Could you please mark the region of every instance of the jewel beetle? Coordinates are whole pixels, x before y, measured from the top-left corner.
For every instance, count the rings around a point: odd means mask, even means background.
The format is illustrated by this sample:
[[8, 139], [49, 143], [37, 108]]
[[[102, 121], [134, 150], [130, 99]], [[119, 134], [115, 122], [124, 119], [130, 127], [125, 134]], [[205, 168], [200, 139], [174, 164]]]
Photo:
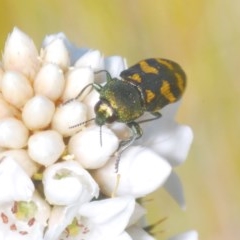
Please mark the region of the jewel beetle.
[[[142, 136], [143, 132], [139, 124], [145, 122], [157, 119], [161, 116], [160, 110], [167, 105], [175, 102], [181, 98], [186, 86], [186, 75], [182, 68], [175, 62], [171, 60], [160, 58], [151, 58], [140, 61], [134, 65], [125, 70], [120, 73], [120, 78], [112, 78], [107, 71], [107, 81], [104, 86], [94, 83], [87, 85], [78, 95], [75, 99], [77, 99], [87, 87], [92, 86], [100, 95], [99, 100], [95, 105], [94, 110], [96, 115], [94, 119], [97, 125], [101, 126], [107, 123], [112, 123], [115, 121], [124, 123], [131, 129], [132, 133], [130, 138], [121, 142], [120, 142], [118, 150], [119, 155], [137, 139]], [[136, 120], [146, 112], [148, 112], [154, 117], [144, 120], [138, 121]], [[116, 170], [118, 166], [118, 163], [116, 163]]]

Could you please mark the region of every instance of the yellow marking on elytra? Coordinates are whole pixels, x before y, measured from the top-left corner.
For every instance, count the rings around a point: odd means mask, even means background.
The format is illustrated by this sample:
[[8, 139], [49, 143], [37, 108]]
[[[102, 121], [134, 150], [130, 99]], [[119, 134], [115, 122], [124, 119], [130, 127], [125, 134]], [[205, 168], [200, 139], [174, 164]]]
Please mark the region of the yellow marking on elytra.
[[176, 73], [174, 73], [176, 77], [177, 81], [177, 85], [181, 92], [182, 93], [184, 91], [185, 87], [185, 82], [183, 78], [182, 78], [180, 74]]
[[173, 70], [174, 69], [172, 64], [167, 61], [163, 59], [156, 59], [156, 61], [163, 65], [165, 65], [168, 69]]
[[155, 94], [150, 90], [145, 90], [146, 95], [146, 99], [147, 103], [151, 102], [155, 97]]
[[160, 93], [171, 103], [176, 101], [176, 97], [172, 94], [170, 87], [170, 84], [167, 82], [169, 81], [163, 80], [162, 86], [160, 88]]
[[139, 74], [136, 73], [132, 75], [133, 76], [128, 77], [134, 81], [139, 82], [137, 83], [141, 83], [142, 80]]
[[143, 72], [146, 73], [150, 73], [157, 74], [159, 73], [158, 69], [155, 69], [157, 68], [150, 66], [146, 61], [142, 61], [140, 62], [139, 63], [140, 67]]

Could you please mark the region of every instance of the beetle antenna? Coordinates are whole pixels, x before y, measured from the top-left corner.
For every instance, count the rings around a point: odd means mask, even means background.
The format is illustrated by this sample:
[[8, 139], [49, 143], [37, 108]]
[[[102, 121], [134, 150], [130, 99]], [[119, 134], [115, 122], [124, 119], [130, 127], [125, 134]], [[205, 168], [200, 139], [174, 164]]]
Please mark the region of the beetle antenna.
[[95, 120], [95, 118], [91, 118], [93, 119], [90, 119], [86, 121], [73, 125], [68, 128], [74, 128], [85, 124], [91, 121]]
[[98, 74], [104, 72], [105, 72], [107, 77], [107, 81], [113, 78], [111, 76], [110, 74], [107, 70], [103, 69], [104, 70], [100, 70], [93, 73], [96, 74]]

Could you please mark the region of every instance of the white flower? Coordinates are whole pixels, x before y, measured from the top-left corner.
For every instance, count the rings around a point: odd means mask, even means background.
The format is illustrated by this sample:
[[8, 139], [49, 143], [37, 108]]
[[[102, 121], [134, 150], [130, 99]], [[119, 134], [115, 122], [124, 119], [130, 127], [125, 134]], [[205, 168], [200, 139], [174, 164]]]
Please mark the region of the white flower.
[[[122, 234], [127, 226], [130, 218], [133, 213], [135, 205], [135, 200], [131, 197], [124, 197], [122, 198], [112, 198], [104, 200], [90, 202], [85, 204], [78, 208], [75, 206], [62, 208], [60, 207], [56, 207], [53, 210], [52, 217], [50, 218], [50, 225], [53, 224], [46, 233], [44, 240], [53, 240], [58, 239], [61, 233], [60, 239], [79, 239], [83, 238], [86, 240], [98, 239], [99, 240], [109, 240], [114, 239]], [[53, 219], [54, 217], [54, 221], [51, 221]]]
[[[141, 205], [136, 203], [136, 198], [145, 196], [161, 187], [166, 189], [182, 208], [186, 207], [180, 178], [172, 170], [185, 161], [192, 141], [192, 130], [187, 126], [178, 124], [173, 120], [179, 103], [172, 104], [161, 110], [162, 118], [141, 124], [143, 136], [121, 154], [121, 142], [131, 137], [133, 133], [125, 123], [114, 122], [100, 127], [96, 125], [95, 105], [99, 100], [99, 88], [114, 77], [120, 79], [121, 72], [127, 68], [126, 60], [119, 56], [104, 57], [101, 51], [75, 47], [62, 32], [48, 36], [44, 39], [42, 47], [39, 52], [30, 37], [15, 27], [6, 41], [0, 72], [0, 160], [0, 239], [73, 240], [77, 239], [122, 240], [150, 240], [155, 239], [143, 229], [140, 222], [147, 212]], [[189, 232], [172, 239], [197, 239], [196, 232]], [[150, 114], [144, 114], [141, 119], [152, 118]], [[111, 110], [107, 113], [112, 114]]]
[[98, 186], [94, 181], [91, 176], [78, 162], [74, 161], [64, 161], [66, 162], [57, 163], [47, 167], [43, 174], [43, 181], [44, 193], [47, 200], [50, 204], [57, 205], [67, 205], [78, 204], [80, 205], [91, 200], [94, 197], [98, 198], [99, 190]]
[[38, 193], [34, 193], [33, 197], [32, 197], [31, 201], [21, 201], [15, 202], [11, 201], [0, 205], [0, 230], [1, 228], [0, 235], [0, 239], [9, 240], [17, 239], [24, 240], [28, 239], [31, 240], [41, 240], [43, 237], [43, 233], [44, 229], [47, 224], [47, 220], [49, 217], [50, 212], [50, 208], [45, 202], [39, 195]]

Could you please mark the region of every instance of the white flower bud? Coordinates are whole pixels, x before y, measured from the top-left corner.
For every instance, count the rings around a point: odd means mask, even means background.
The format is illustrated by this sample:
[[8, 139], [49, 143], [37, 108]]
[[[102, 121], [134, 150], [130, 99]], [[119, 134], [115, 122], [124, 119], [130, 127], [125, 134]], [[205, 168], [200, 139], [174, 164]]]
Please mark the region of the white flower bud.
[[14, 28], [13, 32], [9, 35], [7, 40], [5, 44], [5, 47], [3, 55], [3, 61], [4, 69], [7, 70], [13, 70], [18, 71], [25, 75], [26, 77], [30, 79], [34, 79], [36, 73], [39, 67], [38, 52], [34, 43], [31, 38], [17, 28]]
[[10, 148], [21, 148], [26, 147], [29, 134], [29, 131], [21, 121], [11, 117], [9, 118], [5, 118], [1, 120], [0, 121], [0, 145], [1, 147]]
[[17, 117], [15, 118], [20, 119], [21, 117], [21, 113], [20, 109], [17, 108], [7, 102], [4, 98], [0, 92], [0, 110], [1, 108], [0, 115], [0, 119], [8, 117]]
[[27, 127], [31, 130], [43, 129], [49, 125], [52, 119], [55, 110], [55, 106], [53, 102], [46, 97], [42, 95], [36, 95], [27, 102], [24, 107], [22, 111], [22, 117], [23, 121]]
[[41, 57], [43, 62], [46, 63], [52, 63], [56, 64], [65, 71], [69, 66], [70, 64], [70, 60], [68, 51], [65, 45], [63, 40], [59, 38], [56, 38], [47, 45], [41, 52]]
[[27, 152], [27, 150], [23, 149], [15, 149], [13, 150], [6, 150], [0, 153], [0, 158], [5, 157], [3, 156], [11, 157], [19, 164], [26, 173], [27, 175], [31, 177], [34, 173], [36, 173], [39, 168], [39, 165], [30, 158]]
[[103, 57], [100, 52], [101, 51], [95, 50], [91, 50], [89, 51], [79, 58], [75, 64], [76, 67], [89, 67], [95, 71], [102, 69], [103, 69]]
[[169, 163], [154, 152], [149, 149], [141, 147], [133, 146], [135, 147], [130, 147], [122, 154], [120, 159], [118, 171], [120, 175], [119, 184], [116, 190], [117, 177], [115, 170], [116, 159], [112, 159], [103, 167], [94, 171], [93, 176], [100, 186], [103, 193], [109, 196], [116, 191], [116, 195], [121, 196], [129, 195], [133, 196], [137, 198], [142, 197], [154, 191], [164, 184], [171, 172], [171, 167]]
[[[74, 98], [89, 84], [93, 83], [94, 81], [94, 75], [92, 69], [91, 69], [88, 67], [82, 67], [80, 68], [75, 68], [69, 71], [66, 77], [66, 84], [65, 89], [62, 96], [62, 100], [65, 101]], [[86, 88], [79, 98], [80, 101], [90, 92], [92, 88], [90, 87]]]
[[[88, 128], [87, 128], [71, 137], [69, 141], [68, 147], [69, 153], [74, 155], [76, 160], [79, 161], [84, 168], [95, 169], [103, 166], [118, 148], [118, 139], [111, 130], [104, 126], [101, 127], [102, 135], [100, 132], [100, 126], [93, 126]], [[102, 146], [101, 143], [101, 138], [102, 140]]]
[[72, 101], [64, 105], [59, 106], [56, 110], [52, 120], [52, 125], [51, 127], [56, 130], [64, 136], [64, 137], [73, 135], [74, 134], [83, 128], [84, 128], [84, 124], [74, 127], [75, 125], [83, 123], [86, 121], [87, 111], [87, 107], [82, 103], [78, 101]]
[[119, 56], [113, 56], [105, 58], [105, 69], [110, 73], [111, 77], [115, 77], [117, 78], [121, 77], [119, 75], [122, 71], [126, 69], [127, 67], [126, 59]]
[[13, 107], [8, 103], [1, 97], [0, 98], [0, 110], [1, 108], [0, 115], [0, 119], [2, 119], [6, 117], [13, 117], [14, 115], [13, 111]]
[[92, 91], [84, 98], [83, 103], [87, 105], [88, 109], [87, 119], [90, 119], [95, 118], [96, 114], [95, 113], [94, 108], [96, 104], [99, 100], [99, 93], [96, 91], [94, 90]]
[[31, 158], [38, 163], [43, 165], [46, 166], [50, 165], [57, 161], [63, 152], [65, 148], [65, 147], [62, 136], [56, 131], [52, 130], [48, 130], [44, 131], [38, 132], [30, 136], [28, 143], [28, 153]]
[[64, 161], [66, 162], [57, 163], [47, 167], [43, 174], [43, 184], [45, 196], [48, 202], [55, 205], [71, 205], [76, 203], [80, 205], [91, 200], [94, 197], [98, 197], [99, 191], [98, 186], [91, 176], [78, 162], [74, 161]]
[[34, 81], [34, 89], [35, 93], [44, 95], [53, 101], [55, 101], [60, 98], [64, 89], [65, 83], [64, 75], [62, 70], [58, 65], [50, 63], [48, 63], [43, 66], [38, 73]]
[[18, 164], [15, 161], [12, 157], [5, 157], [0, 160], [0, 193], [1, 191], [0, 199], [0, 203], [11, 201], [29, 201], [31, 198], [34, 190], [34, 186], [31, 180]]
[[18, 72], [12, 71], [8, 71], [3, 75], [2, 82], [2, 93], [4, 98], [10, 103], [18, 108], [21, 108], [27, 101], [29, 99], [33, 96], [33, 90], [28, 80], [25, 76]]

